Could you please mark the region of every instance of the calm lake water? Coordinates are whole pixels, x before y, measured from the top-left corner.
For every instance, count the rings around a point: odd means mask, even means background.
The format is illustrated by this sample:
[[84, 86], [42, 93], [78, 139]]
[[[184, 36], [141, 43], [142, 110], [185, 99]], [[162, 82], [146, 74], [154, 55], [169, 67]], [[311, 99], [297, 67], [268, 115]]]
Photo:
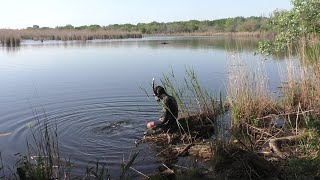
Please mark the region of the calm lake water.
[[[178, 79], [183, 78], [186, 67], [191, 67], [195, 70], [202, 85], [214, 92], [225, 91], [228, 75], [228, 68], [237, 51], [243, 61], [250, 65], [263, 64], [270, 79], [271, 89], [274, 90], [279, 86], [278, 67], [284, 63], [279, 59], [262, 62], [260, 56], [253, 56], [258, 40], [238, 38], [234, 39], [218, 37], [146, 37], [142, 39], [79, 42], [63, 42], [53, 41], [44, 43], [29, 41], [24, 42], [20, 47], [12, 48], [0, 47], [0, 134], [11, 133], [5, 136], [0, 136], [0, 149], [5, 164], [12, 166], [16, 160], [15, 153], [26, 153], [26, 138], [31, 139], [29, 126], [36, 124], [36, 117], [53, 124], [57, 125], [61, 154], [65, 157], [75, 160], [75, 170], [80, 174], [90, 161], [105, 160], [113, 175], [117, 177], [120, 172], [120, 164], [123, 158], [127, 159], [137, 148], [141, 150], [139, 157], [133, 167], [147, 174], [155, 171], [161, 160], [154, 157], [157, 153], [154, 146], [149, 144], [143, 144], [136, 147], [134, 142], [141, 137], [145, 129], [146, 122], [158, 119], [159, 115], [157, 103], [139, 88], [144, 87], [151, 95], [152, 91], [150, 85], [153, 76], [159, 83], [163, 73], [169, 73], [173, 69]], [[169, 44], [161, 44], [165, 41]]]

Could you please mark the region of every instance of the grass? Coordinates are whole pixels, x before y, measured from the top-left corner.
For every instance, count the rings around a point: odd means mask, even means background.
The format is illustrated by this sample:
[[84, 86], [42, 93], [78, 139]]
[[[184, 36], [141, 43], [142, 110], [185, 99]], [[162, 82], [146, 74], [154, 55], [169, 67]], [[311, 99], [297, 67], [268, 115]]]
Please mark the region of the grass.
[[232, 120], [232, 124], [238, 124], [242, 121], [251, 121], [259, 117], [267, 116], [270, 113], [275, 113], [276, 106], [269, 90], [269, 82], [263, 65], [259, 63], [258, 68], [250, 68], [257, 70], [251, 71], [247, 70], [247, 65], [242, 62], [240, 57], [235, 57], [234, 62], [230, 65], [227, 91], [228, 95], [227, 96], [231, 109]]
[[76, 40], [80, 40], [87, 41], [85, 40], [104, 39], [113, 39], [134, 38], [140, 38], [143, 36], [137, 32], [127, 32], [123, 31], [105, 30], [101, 29], [97, 30], [69, 30], [47, 29], [43, 29], [39, 30], [35, 29], [24, 29], [20, 30], [8, 29], [0, 29], [0, 43], [4, 46], [19, 46], [22, 40], [38, 40], [42, 41], [49, 40], [58, 40], [67, 41]]

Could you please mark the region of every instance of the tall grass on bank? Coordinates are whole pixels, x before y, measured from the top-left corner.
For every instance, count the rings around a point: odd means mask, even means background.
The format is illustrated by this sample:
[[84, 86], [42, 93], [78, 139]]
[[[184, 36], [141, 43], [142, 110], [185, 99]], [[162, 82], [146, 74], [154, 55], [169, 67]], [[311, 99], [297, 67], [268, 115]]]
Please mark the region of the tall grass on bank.
[[308, 43], [304, 40], [302, 40], [297, 48], [297, 52], [299, 63], [295, 65], [292, 60], [287, 62], [287, 69], [283, 71], [287, 72], [283, 76], [285, 83], [282, 89], [283, 99], [283, 105], [286, 111], [294, 111], [300, 107], [302, 111], [306, 111], [311, 110], [316, 112], [313, 113], [320, 114], [320, 44], [317, 40], [312, 41], [308, 41]]
[[255, 68], [255, 71], [248, 71], [247, 66], [241, 62], [241, 57], [235, 57], [235, 63], [231, 65], [229, 70], [228, 93], [228, 101], [231, 107], [233, 118], [233, 122], [238, 123], [239, 120], [248, 121], [251, 119], [260, 118], [269, 114], [282, 114], [295, 113], [299, 109], [302, 111], [313, 111], [315, 115], [319, 115], [320, 103], [320, 52], [319, 54], [320, 46], [318, 41], [307, 42], [302, 40], [296, 48], [290, 48], [287, 53], [287, 57], [285, 61], [286, 65], [279, 70], [279, 74], [282, 82], [282, 85], [278, 93], [279, 97], [277, 99], [270, 93], [269, 86], [269, 81], [263, 67]]
[[140, 38], [142, 37], [141, 33], [135, 32], [116, 31], [112, 30], [102, 30], [104, 29], [96, 30], [69, 30], [47, 29], [40, 29], [42, 30], [30, 29], [17, 30], [9, 29], [0, 29], [0, 41], [2, 45], [11, 46], [18, 46], [22, 40], [39, 40], [43, 41], [46, 40], [61, 40], [65, 41], [74, 40], [81, 40], [86, 41], [84, 40], [105, 39], [113, 39], [134, 38]]
[[228, 73], [229, 73], [228, 84], [227, 90], [228, 96], [227, 96], [230, 107], [231, 107], [232, 123], [235, 124], [241, 123], [241, 121], [250, 121], [255, 119], [269, 114], [270, 113], [274, 113], [275, 109], [275, 104], [273, 99], [269, 90], [269, 81], [267, 76], [263, 65], [259, 64], [257, 68], [253, 71], [248, 70], [246, 64], [242, 61], [240, 56], [236, 55], [235, 56], [231, 65], [230, 65]]
[[[278, 176], [300, 178], [306, 175], [314, 175], [319, 173], [320, 151], [320, 93], [320, 64], [319, 41], [306, 41], [303, 39], [293, 48], [289, 48], [286, 55], [285, 66], [278, 72], [283, 83], [276, 97], [269, 92], [268, 81], [267, 77], [264, 71], [258, 68], [252, 71], [248, 71], [248, 67], [240, 63], [230, 66], [230, 70], [228, 86], [228, 100], [232, 114], [232, 123], [238, 127], [235, 132], [241, 132], [233, 135], [239, 141], [248, 149], [264, 153], [266, 152], [264, 145], [269, 144], [269, 149], [272, 155], [280, 159], [281, 171]], [[264, 154], [265, 158], [269, 160], [270, 156]], [[239, 56], [234, 59], [240, 60]]]

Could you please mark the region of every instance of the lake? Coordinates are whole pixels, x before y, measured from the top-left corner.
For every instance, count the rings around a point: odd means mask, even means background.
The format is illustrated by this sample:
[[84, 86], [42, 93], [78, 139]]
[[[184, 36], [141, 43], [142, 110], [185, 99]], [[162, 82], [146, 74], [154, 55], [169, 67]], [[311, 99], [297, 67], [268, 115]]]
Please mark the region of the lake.
[[186, 68], [193, 68], [197, 74], [200, 82], [203, 86], [215, 93], [221, 92], [225, 95], [228, 76], [228, 68], [232, 63], [232, 59], [238, 55], [244, 62], [253, 67], [257, 64], [263, 65], [269, 77], [271, 90], [275, 91], [280, 84], [278, 69], [285, 63], [280, 58], [261, 61], [262, 57], [253, 55], [258, 41], [257, 39], [214, 37], [145, 37], [141, 39], [78, 41], [71, 42], [53, 41], [38, 42], [32, 41], [24, 41], [20, 47], [10, 48], [0, 46], [0, 134], [9, 133], [4, 136], [0, 136], [0, 150], [5, 164], [11, 166], [16, 162], [16, 153], [25, 153], [27, 149], [26, 138], [32, 140], [30, 126], [36, 125], [37, 117], [51, 124], [57, 125], [61, 155], [67, 158], [71, 157], [75, 162], [75, 173], [85, 174], [85, 169], [90, 161], [106, 161], [112, 175], [119, 177], [121, 159], [128, 159], [131, 154], [140, 149], [140, 154], [133, 168], [148, 174], [155, 171], [161, 160], [154, 157], [157, 153], [154, 146], [149, 144], [142, 144], [136, 147], [135, 141], [142, 137], [147, 122], [159, 119], [159, 109], [152, 97], [148, 97], [140, 87], [144, 87], [152, 95], [151, 82], [152, 78], [156, 79], [159, 85], [164, 73], [169, 73], [173, 70], [178, 79], [182, 79]]

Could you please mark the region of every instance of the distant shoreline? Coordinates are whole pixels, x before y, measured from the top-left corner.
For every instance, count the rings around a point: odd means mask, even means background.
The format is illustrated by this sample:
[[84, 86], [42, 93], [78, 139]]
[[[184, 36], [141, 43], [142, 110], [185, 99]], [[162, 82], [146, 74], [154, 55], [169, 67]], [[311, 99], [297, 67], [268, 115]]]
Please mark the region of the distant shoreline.
[[203, 32], [191, 32], [169, 33], [159, 33], [143, 34], [139, 32], [133, 32], [110, 30], [105, 30], [101, 29], [97, 30], [70, 30], [48, 29], [25, 29], [21, 30], [5, 29], [0, 29], [0, 44], [7, 47], [14, 46], [19, 46], [22, 40], [28, 40], [43, 41], [52, 40], [71, 41], [76, 40], [80, 40], [84, 41], [88, 40], [121, 39], [134, 38], [138, 38], [154, 36], [186, 36], [219, 37], [232, 37], [255, 38], [272, 38], [275, 34], [272, 32], [261, 31], [259, 32], [209, 32], [211, 31]]
[[189, 33], [185, 32], [187, 33], [173, 33], [155, 34], [142, 34], [143, 37], [154, 36], [205, 36], [211, 37], [215, 36], [226, 37], [224, 36], [233, 37], [248, 37], [263, 38], [267, 38], [274, 37], [275, 33], [271, 32], [195, 32]]

